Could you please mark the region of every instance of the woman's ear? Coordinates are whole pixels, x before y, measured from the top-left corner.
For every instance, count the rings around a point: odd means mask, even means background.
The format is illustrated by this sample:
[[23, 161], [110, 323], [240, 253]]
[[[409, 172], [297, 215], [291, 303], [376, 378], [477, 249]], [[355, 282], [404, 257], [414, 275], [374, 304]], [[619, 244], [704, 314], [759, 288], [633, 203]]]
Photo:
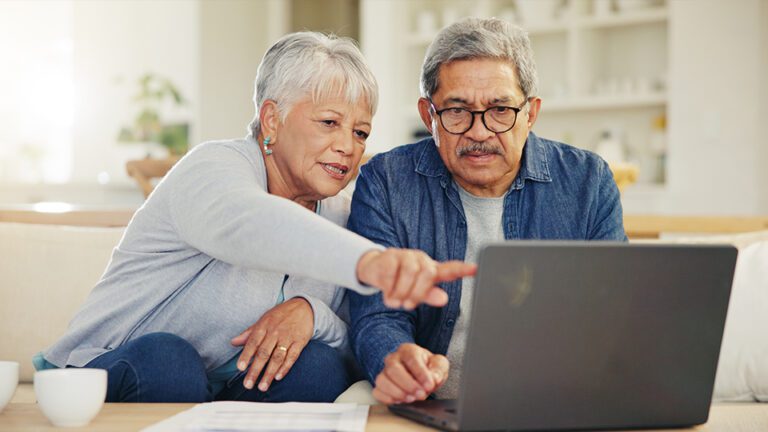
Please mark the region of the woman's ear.
[[271, 142], [274, 144], [280, 124], [280, 117], [276, 102], [273, 100], [265, 100], [262, 104], [259, 113], [260, 125], [261, 133], [264, 138], [271, 137]]

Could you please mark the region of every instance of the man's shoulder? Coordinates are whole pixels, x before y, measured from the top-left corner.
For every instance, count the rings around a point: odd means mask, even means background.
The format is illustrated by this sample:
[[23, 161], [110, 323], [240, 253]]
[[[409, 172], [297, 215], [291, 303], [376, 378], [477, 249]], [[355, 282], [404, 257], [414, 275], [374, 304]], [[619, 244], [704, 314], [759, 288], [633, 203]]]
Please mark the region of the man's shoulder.
[[387, 151], [379, 153], [371, 158], [368, 163], [372, 163], [380, 165], [388, 165], [389, 163], [396, 162], [401, 163], [408, 160], [416, 161], [431, 138], [426, 138], [414, 143], [401, 145]]
[[420, 141], [410, 144], [401, 145], [390, 150], [376, 154], [361, 168], [361, 172], [372, 171], [380, 175], [400, 177], [414, 175], [418, 162], [429, 145], [432, 139], [427, 138]]
[[567, 169], [572, 172], [574, 168], [579, 167], [590, 172], [593, 170], [601, 168], [606, 164], [604, 160], [594, 152], [561, 142], [536, 136], [539, 145], [547, 156], [547, 162], [550, 168], [559, 168]]

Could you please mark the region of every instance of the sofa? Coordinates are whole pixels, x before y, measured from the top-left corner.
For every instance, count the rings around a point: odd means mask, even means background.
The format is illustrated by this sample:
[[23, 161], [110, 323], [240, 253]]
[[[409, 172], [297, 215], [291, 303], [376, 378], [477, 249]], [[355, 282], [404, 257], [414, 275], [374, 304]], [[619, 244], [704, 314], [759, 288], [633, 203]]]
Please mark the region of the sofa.
[[[113, 249], [123, 235], [124, 227], [92, 227], [0, 222], [0, 360], [11, 360], [20, 362], [20, 380], [22, 384], [17, 391], [15, 401], [34, 401], [30, 386], [34, 371], [30, 357], [57, 339], [66, 328], [69, 321], [103, 272]], [[740, 249], [714, 393], [714, 401], [768, 401], [768, 294], [768, 231], [724, 236], [687, 238], [670, 240], [679, 243], [732, 243]], [[343, 396], [344, 400], [371, 401], [364, 384], [360, 384]]]

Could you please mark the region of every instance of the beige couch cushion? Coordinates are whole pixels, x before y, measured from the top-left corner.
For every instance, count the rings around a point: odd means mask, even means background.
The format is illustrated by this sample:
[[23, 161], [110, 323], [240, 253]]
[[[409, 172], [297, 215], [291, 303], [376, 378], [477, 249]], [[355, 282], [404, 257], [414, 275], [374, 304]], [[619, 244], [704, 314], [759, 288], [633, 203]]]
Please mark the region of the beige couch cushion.
[[759, 401], [768, 402], [768, 230], [741, 234], [693, 237], [664, 238], [661, 242], [692, 244], [708, 244], [725, 243], [735, 245], [739, 250], [719, 361], [713, 396], [715, 402], [734, 401]]
[[20, 362], [20, 381], [31, 381], [34, 370], [31, 363], [32, 356], [49, 345], [62, 335], [71, 319], [105, 269], [113, 249], [121, 238], [124, 228], [100, 228], [8, 223], [0, 223], [0, 359]]

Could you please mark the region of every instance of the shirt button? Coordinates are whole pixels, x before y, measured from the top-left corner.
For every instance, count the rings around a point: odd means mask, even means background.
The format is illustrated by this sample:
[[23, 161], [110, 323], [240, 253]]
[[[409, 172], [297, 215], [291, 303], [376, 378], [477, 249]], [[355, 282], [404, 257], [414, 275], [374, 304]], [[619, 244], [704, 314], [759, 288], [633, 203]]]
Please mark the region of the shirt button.
[[456, 321], [452, 318], [450, 319], [448, 319], [445, 324], [445, 327], [450, 328], [454, 326], [455, 322]]

